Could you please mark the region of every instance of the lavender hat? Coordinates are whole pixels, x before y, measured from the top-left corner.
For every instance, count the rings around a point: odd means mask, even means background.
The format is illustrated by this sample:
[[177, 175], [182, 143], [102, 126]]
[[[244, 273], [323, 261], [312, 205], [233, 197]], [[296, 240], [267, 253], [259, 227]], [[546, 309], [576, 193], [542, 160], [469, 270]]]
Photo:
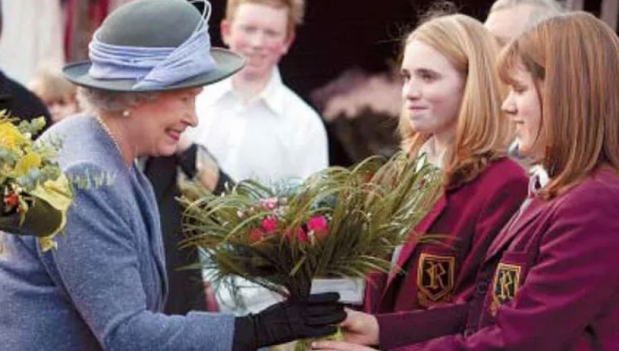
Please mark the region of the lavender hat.
[[89, 47], [89, 60], [66, 65], [63, 71], [68, 80], [81, 86], [113, 91], [128, 92], [145, 92], [164, 91], [203, 86], [219, 81], [235, 73], [243, 67], [244, 61], [241, 57], [225, 49], [211, 47], [208, 31], [208, 18], [210, 14], [210, 4], [204, 0], [197, 0], [205, 3], [205, 17], [187, 0], [136, 0], [118, 8], [108, 17], [95, 33]]

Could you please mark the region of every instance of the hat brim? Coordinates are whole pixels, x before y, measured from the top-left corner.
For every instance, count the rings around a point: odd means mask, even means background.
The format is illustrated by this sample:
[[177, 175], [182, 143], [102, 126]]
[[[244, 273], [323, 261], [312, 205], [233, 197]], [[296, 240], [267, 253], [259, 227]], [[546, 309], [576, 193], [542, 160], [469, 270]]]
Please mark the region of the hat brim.
[[211, 84], [222, 80], [232, 75], [241, 69], [244, 65], [244, 59], [240, 56], [228, 50], [220, 48], [211, 48], [211, 54], [217, 65], [216, 70], [187, 79], [165, 87], [155, 88], [135, 89], [131, 88], [137, 83], [132, 79], [126, 79], [122, 80], [118, 79], [109, 80], [92, 78], [88, 73], [91, 66], [91, 61], [82, 61], [66, 65], [63, 69], [63, 73], [68, 80], [77, 85], [87, 87], [111, 91], [124, 92], [149, 92], [166, 91], [197, 87]]

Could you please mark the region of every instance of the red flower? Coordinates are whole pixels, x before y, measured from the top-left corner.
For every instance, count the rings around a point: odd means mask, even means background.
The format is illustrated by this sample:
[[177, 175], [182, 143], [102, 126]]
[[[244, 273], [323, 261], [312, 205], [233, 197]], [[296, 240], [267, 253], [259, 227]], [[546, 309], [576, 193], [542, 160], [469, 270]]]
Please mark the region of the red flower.
[[309, 238], [306, 232], [300, 227], [298, 228], [297, 229], [297, 240], [300, 242], [304, 243], [308, 241], [309, 239]]
[[[307, 234], [301, 227], [297, 227], [296, 230], [296, 236], [298, 241], [301, 242], [306, 242], [310, 239], [309, 238]], [[289, 229], [285, 231], [285, 236], [288, 240], [292, 240], [292, 230]]]
[[257, 228], [254, 228], [250, 230], [250, 234], [249, 237], [251, 242], [256, 242], [262, 240], [264, 237], [264, 232], [261, 230]]
[[10, 193], [12, 194], [7, 195], [4, 200], [5, 204], [9, 207], [13, 207], [18, 205], [19, 201], [19, 200], [18, 196], [14, 193]]
[[318, 217], [313, 217], [307, 222], [307, 226], [309, 231], [314, 231], [315, 235], [320, 238], [325, 237], [328, 233], [328, 224], [327, 219], [323, 216], [316, 216]]
[[268, 233], [274, 233], [277, 227], [277, 218], [274, 216], [269, 216], [262, 220], [262, 228]]

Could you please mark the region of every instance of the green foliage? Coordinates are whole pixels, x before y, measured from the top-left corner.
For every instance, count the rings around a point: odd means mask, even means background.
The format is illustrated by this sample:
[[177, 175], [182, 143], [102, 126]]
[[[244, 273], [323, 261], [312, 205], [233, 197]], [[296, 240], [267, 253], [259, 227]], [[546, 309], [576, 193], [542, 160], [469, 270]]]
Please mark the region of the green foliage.
[[422, 159], [411, 160], [403, 152], [386, 161], [378, 157], [369, 158], [353, 168], [332, 167], [311, 177], [299, 185], [282, 184], [266, 186], [254, 181], [244, 181], [227, 190], [223, 196], [217, 196], [194, 187], [186, 190], [181, 201], [185, 207], [183, 223], [187, 239], [182, 242], [182, 247], [195, 246], [207, 255], [204, 266], [214, 272], [214, 284], [225, 284], [230, 276], [240, 276], [279, 294], [292, 298], [302, 298], [308, 296], [313, 277], [364, 277], [372, 271], [388, 271], [390, 267], [389, 257], [395, 248], [408, 240], [415, 240], [416, 236], [411, 234], [414, 228], [428, 212], [442, 191], [442, 180], [439, 172]]

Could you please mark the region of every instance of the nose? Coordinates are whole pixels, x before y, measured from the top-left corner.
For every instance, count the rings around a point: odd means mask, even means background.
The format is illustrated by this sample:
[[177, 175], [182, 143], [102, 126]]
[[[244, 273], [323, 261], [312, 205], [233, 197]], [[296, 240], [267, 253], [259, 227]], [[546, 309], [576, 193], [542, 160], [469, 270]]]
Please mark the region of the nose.
[[265, 45], [265, 41], [266, 39], [265, 34], [259, 31], [254, 32], [249, 39], [249, 42], [252, 48], [261, 48]]
[[193, 108], [189, 111], [185, 120], [186, 124], [192, 127], [196, 127], [198, 124], [198, 119], [196, 110], [194, 104], [194, 108]]
[[409, 80], [403, 84], [402, 91], [402, 96], [404, 100], [416, 100], [420, 98], [421, 96], [421, 90], [419, 85], [415, 83], [411, 78], [410, 80]]
[[510, 92], [504, 100], [501, 106], [501, 110], [505, 113], [511, 115], [512, 115], [516, 114], [517, 110], [515, 103], [514, 104], [513, 92]]

